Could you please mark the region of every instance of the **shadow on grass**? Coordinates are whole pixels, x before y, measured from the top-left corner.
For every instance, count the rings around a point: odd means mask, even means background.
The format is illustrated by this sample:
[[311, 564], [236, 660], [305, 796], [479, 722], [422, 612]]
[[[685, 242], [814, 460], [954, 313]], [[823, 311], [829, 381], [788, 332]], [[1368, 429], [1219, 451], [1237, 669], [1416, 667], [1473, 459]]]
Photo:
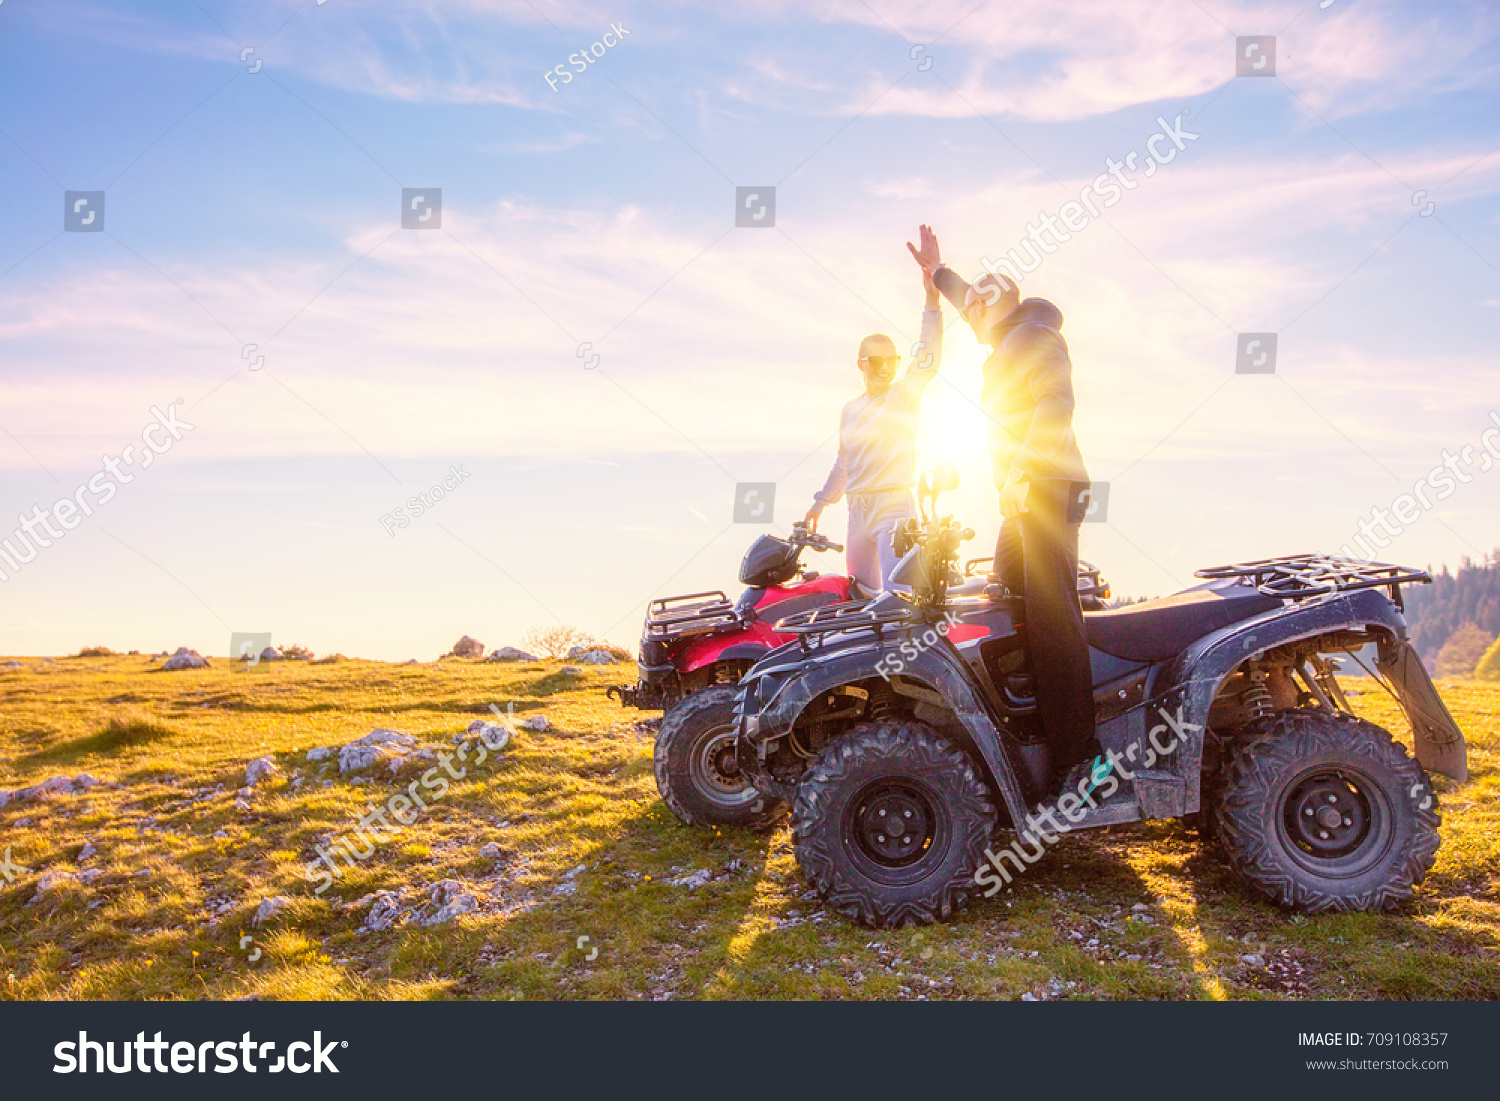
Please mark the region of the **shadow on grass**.
[[77, 764], [81, 759], [92, 756], [107, 756], [176, 737], [178, 732], [163, 723], [142, 716], [115, 716], [99, 732], [36, 751], [15, 760], [14, 765], [19, 771], [31, 766]]

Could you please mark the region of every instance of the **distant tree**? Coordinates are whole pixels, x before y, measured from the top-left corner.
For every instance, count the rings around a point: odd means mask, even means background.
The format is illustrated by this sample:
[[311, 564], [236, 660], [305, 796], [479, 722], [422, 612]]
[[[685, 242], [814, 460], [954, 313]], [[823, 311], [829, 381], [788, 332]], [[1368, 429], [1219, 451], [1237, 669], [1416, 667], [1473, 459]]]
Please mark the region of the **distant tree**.
[[591, 636], [585, 632], [573, 627], [560, 625], [551, 627], [531, 627], [523, 637], [523, 648], [547, 657], [562, 658], [574, 647], [587, 644], [592, 641]]
[[1500, 681], [1500, 638], [1497, 638], [1483, 655], [1475, 669], [1474, 675], [1477, 680]]
[[1429, 667], [1433, 668], [1439, 652], [1462, 624], [1472, 623], [1491, 637], [1500, 636], [1500, 551], [1480, 560], [1462, 559], [1457, 574], [1450, 573], [1446, 567], [1434, 573], [1434, 584], [1406, 586], [1403, 591], [1406, 605], [1405, 617], [1409, 626], [1412, 643]]
[[1461, 625], [1453, 634], [1439, 652], [1435, 665], [1435, 672], [1441, 676], [1464, 676], [1473, 675], [1480, 661], [1495, 640], [1495, 636], [1483, 630], [1471, 621]]

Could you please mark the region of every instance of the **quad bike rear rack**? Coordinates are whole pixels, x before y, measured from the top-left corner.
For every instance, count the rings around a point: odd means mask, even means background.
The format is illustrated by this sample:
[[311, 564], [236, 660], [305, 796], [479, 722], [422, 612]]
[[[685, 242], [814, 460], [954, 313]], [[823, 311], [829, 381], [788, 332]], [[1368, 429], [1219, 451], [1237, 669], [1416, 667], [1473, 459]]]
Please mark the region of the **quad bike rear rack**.
[[805, 650], [811, 639], [834, 633], [868, 631], [880, 636], [886, 628], [910, 623], [917, 610], [904, 602], [878, 610], [874, 609], [875, 600], [861, 600], [835, 603], [785, 617], [774, 625], [775, 632], [796, 635]]
[[644, 636], [651, 641], [666, 641], [693, 634], [705, 633], [736, 626], [739, 622], [739, 617], [726, 594], [721, 591], [708, 591], [654, 600], [648, 606]]
[[1387, 588], [1398, 609], [1404, 608], [1399, 587], [1404, 584], [1431, 583], [1433, 579], [1426, 571], [1384, 563], [1363, 561], [1337, 556], [1306, 554], [1277, 557], [1197, 570], [1195, 576], [1207, 579], [1240, 578], [1266, 595], [1295, 601], [1362, 589]]

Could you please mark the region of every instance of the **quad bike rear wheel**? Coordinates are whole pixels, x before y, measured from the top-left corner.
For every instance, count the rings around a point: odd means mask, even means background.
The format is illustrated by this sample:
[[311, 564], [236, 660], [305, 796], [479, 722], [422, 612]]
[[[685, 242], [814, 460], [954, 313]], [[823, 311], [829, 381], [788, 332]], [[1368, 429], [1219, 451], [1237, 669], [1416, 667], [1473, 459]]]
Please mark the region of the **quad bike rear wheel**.
[[1301, 709], [1281, 713], [1270, 725], [1231, 746], [1213, 802], [1214, 830], [1236, 871], [1253, 886], [1281, 905], [1305, 913], [1385, 910], [1410, 897], [1432, 865], [1439, 845], [1437, 803], [1426, 773], [1384, 729], [1364, 720], [1325, 709]]
[[780, 801], [760, 794], [741, 773], [736, 753], [735, 686], [715, 685], [699, 690], [678, 703], [664, 716], [655, 742], [654, 773], [659, 792], [676, 817], [690, 826], [733, 826], [761, 828], [777, 820], [785, 806]]
[[930, 923], [952, 917], [966, 904], [997, 818], [988, 787], [966, 755], [924, 724], [905, 722], [862, 723], [826, 747], [806, 771], [798, 789], [792, 816], [796, 857], [807, 880], [832, 909], [862, 924], [878, 928]]

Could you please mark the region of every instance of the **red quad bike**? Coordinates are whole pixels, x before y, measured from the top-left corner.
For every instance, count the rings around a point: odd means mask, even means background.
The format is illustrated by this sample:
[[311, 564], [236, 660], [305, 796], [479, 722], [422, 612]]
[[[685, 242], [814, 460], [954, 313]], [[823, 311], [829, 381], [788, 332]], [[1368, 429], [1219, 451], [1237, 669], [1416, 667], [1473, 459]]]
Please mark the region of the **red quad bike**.
[[[1198, 814], [1228, 863], [1250, 887], [1284, 907], [1304, 912], [1384, 910], [1400, 904], [1433, 864], [1440, 839], [1434, 771], [1461, 782], [1467, 777], [1465, 740], [1408, 640], [1401, 602], [1402, 586], [1432, 580], [1423, 570], [1316, 555], [1296, 555], [1199, 570], [1203, 583], [1163, 599], [1085, 614], [1093, 675], [1097, 738], [1110, 763], [1057, 785], [1037, 716], [1020, 600], [996, 588], [971, 596], [955, 591], [959, 545], [974, 533], [927, 508], [958, 479], [950, 466], [918, 483], [923, 517], [898, 533], [893, 581], [910, 587], [858, 604], [836, 604], [791, 616], [777, 625], [796, 640], [766, 655], [743, 677], [737, 698], [739, 762], [746, 779], [768, 797], [791, 802], [795, 855], [805, 878], [832, 909], [863, 924], [884, 928], [949, 919], [976, 893], [994, 896], [1070, 830]], [[1399, 703], [1412, 730], [1411, 751], [1382, 727], [1353, 714], [1335, 676], [1337, 654], [1356, 661], [1372, 643], [1378, 652], [1371, 674]]]
[[[804, 569], [800, 561], [802, 550], [843, 552], [843, 546], [797, 522], [786, 539], [764, 534], [753, 543], [741, 563], [739, 579], [747, 588], [734, 604], [721, 590], [658, 599], [649, 606], [640, 643], [638, 684], [610, 687], [607, 692], [626, 706], [665, 711], [655, 745], [654, 770], [659, 791], [670, 810], [687, 825], [761, 826], [774, 822], [784, 807], [782, 800], [765, 798], [743, 777], [735, 750], [736, 728], [734, 709], [737, 686], [744, 673], [764, 655], [796, 637], [778, 629], [780, 619], [834, 605], [858, 606], [874, 597], [856, 579]], [[1078, 587], [1086, 608], [1103, 608], [1111, 592], [1096, 568], [1081, 562]], [[979, 593], [987, 583], [984, 573], [991, 559], [972, 559], [954, 593]]]
[[775, 631], [775, 623], [787, 615], [871, 597], [857, 580], [838, 574], [820, 574], [801, 565], [803, 550], [843, 552], [843, 546], [797, 522], [786, 540], [769, 534], [758, 537], [744, 556], [738, 577], [745, 590], [734, 603], [721, 590], [657, 599], [648, 608], [640, 645], [638, 684], [608, 688], [608, 694], [626, 706], [665, 712], [655, 745], [655, 777], [664, 801], [678, 818], [688, 825], [762, 826], [774, 820], [781, 808], [779, 801], [765, 799], [742, 779], [735, 755], [734, 687], [754, 662], [792, 637]]

